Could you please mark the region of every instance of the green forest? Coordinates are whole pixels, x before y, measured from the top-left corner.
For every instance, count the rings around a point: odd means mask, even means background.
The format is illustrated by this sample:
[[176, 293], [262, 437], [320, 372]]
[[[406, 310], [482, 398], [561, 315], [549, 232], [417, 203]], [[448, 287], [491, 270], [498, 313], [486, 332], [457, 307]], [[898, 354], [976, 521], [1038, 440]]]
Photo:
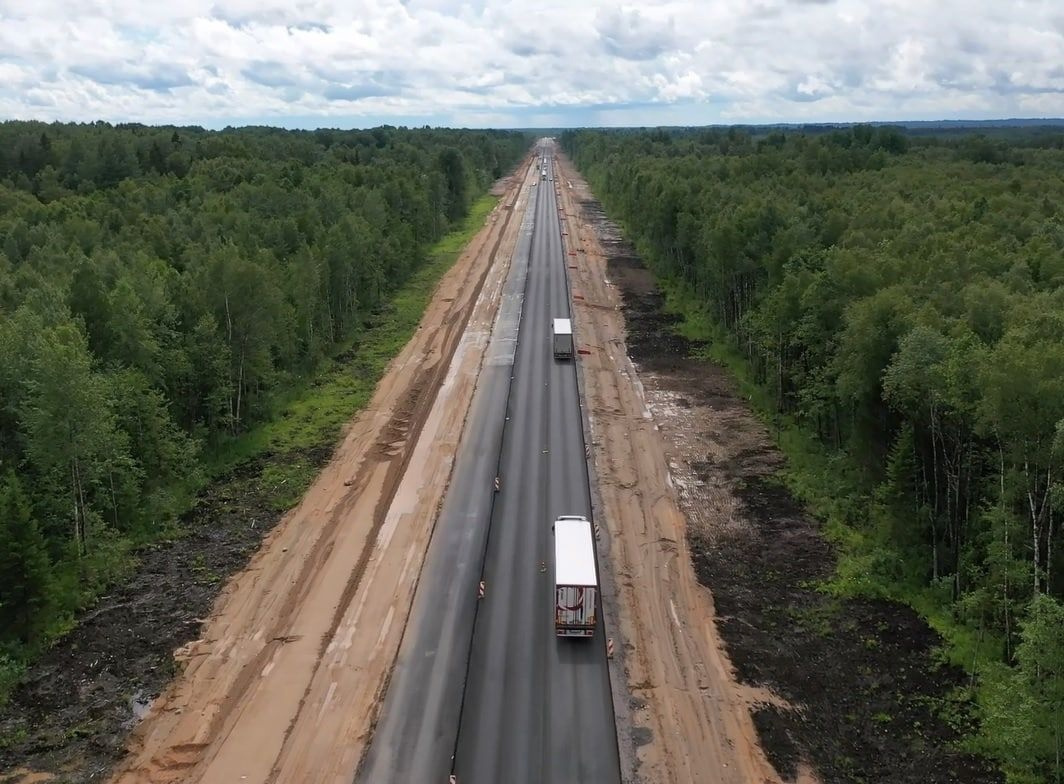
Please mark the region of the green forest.
[[860, 126], [814, 134], [699, 130], [565, 133], [562, 144], [655, 272], [675, 290], [679, 307], [711, 318], [721, 338], [745, 357], [744, 367], [764, 392], [772, 416], [797, 428], [827, 456], [819, 481], [827, 529], [842, 552], [832, 591], [901, 599], [926, 615], [947, 638], [950, 657], [970, 670], [982, 733], [968, 742], [999, 760], [1013, 782], [1064, 782], [1064, 406], [1064, 136], [1057, 131], [956, 137], [914, 136], [893, 128]]
[[209, 474], [213, 459], [237, 439], [273, 417], [275, 400], [361, 334], [367, 323], [425, 260], [426, 250], [463, 220], [473, 203], [526, 152], [530, 140], [522, 133], [423, 129], [297, 132], [255, 127], [211, 132], [199, 128], [8, 122], [0, 124], [0, 699], [27, 659], [67, 629], [78, 611], [119, 575], [133, 547], [167, 534]]

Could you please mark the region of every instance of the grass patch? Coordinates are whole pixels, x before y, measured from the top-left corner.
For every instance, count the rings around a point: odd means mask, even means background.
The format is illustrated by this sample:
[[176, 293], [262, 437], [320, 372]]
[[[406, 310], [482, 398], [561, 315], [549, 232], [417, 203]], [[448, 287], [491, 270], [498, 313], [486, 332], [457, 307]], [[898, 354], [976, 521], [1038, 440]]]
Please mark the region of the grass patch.
[[841, 617], [841, 604], [835, 599], [822, 604], [806, 607], [789, 607], [786, 612], [796, 624], [811, 633], [824, 638], [830, 638], [837, 626]]

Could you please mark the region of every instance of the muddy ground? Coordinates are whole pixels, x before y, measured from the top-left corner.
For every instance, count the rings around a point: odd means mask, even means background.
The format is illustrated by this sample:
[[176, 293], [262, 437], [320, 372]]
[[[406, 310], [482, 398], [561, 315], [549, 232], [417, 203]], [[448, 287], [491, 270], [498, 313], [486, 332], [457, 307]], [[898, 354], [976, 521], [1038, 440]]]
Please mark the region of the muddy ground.
[[[964, 683], [964, 672], [940, 663], [935, 654], [939, 636], [907, 606], [884, 601], [838, 600], [816, 591], [814, 586], [833, 572], [835, 555], [814, 520], [775, 476], [785, 460], [726, 372], [715, 364], [691, 357], [696, 346], [674, 333], [675, 317], [663, 311], [664, 300], [652, 277], [595, 200], [582, 201], [583, 217], [597, 225], [611, 283], [621, 289], [629, 352], [647, 389], [647, 398], [669, 445], [669, 457], [688, 522], [688, 539], [698, 579], [711, 590], [716, 609], [716, 622], [739, 682], [781, 697], [754, 705], [754, 719], [764, 751], [781, 776], [791, 781], [810, 768], [820, 782], [960, 783], [975, 784], [1004, 781], [986, 761], [955, 750], [959, 732], [940, 716], [950, 691]], [[949, 702], [955, 723], [965, 707]]]
[[197, 637], [201, 621], [207, 615], [224, 579], [243, 568], [281, 515], [268, 506], [268, 492], [257, 484], [266, 460], [299, 458], [319, 469], [327, 462], [332, 449], [322, 448], [302, 455], [262, 456], [214, 482], [180, 522], [187, 535], [175, 541], [158, 543], [141, 551], [136, 575], [104, 596], [81, 619], [73, 631], [31, 667], [27, 677], [0, 714], [0, 782], [19, 766], [32, 770], [63, 771], [53, 782], [99, 781], [125, 753], [126, 738], [137, 717], [174, 676], [174, 650]]

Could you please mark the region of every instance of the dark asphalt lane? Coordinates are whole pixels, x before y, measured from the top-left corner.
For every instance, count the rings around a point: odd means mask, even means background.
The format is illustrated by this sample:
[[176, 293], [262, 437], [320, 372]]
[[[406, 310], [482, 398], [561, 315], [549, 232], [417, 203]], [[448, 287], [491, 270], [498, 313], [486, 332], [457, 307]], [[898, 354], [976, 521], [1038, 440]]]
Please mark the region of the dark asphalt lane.
[[372, 742], [356, 780], [364, 784], [385, 784], [407, 782], [445, 782], [452, 766], [475, 614], [477, 586], [480, 581], [493, 499], [493, 487], [498, 467], [530, 249], [537, 187], [532, 189], [496, 321], [488, 345], [447, 493], [424, 564], [407, 627]]
[[602, 627], [591, 640], [557, 639], [553, 630], [552, 521], [563, 513], [592, 516], [575, 367], [572, 361], [555, 361], [551, 351], [550, 319], [570, 316], [569, 293], [553, 182], [541, 181], [514, 369], [500, 463], [502, 487], [494, 505], [484, 567], [486, 595], [477, 612], [454, 766], [458, 784], [619, 784], [620, 770]]
[[[554, 360], [551, 347], [551, 318], [570, 316], [569, 290], [553, 181], [538, 181], [522, 230], [445, 502], [429, 549], [409, 621], [373, 740], [356, 780], [361, 784], [444, 782], [453, 770], [458, 784], [620, 784], [620, 771], [605, 648], [606, 635], [600, 628], [591, 640], [559, 639], [553, 634], [552, 521], [561, 514], [591, 514], [575, 363]], [[471, 601], [482, 578], [486, 584], [486, 598]], [[501, 492], [491, 492], [496, 474], [501, 478]]]

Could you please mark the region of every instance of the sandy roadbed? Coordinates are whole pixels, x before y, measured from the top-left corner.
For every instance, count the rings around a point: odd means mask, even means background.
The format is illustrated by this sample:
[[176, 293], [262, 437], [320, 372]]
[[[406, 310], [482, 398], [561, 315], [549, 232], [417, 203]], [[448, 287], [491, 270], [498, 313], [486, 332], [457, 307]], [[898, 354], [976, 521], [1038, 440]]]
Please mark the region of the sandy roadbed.
[[300, 503], [273, 530], [247, 568], [227, 584], [197, 640], [176, 653], [183, 671], [153, 704], [149, 714], [134, 735], [130, 756], [116, 771], [114, 784], [153, 782], [350, 782], [366, 744], [397, 652], [437, 510], [444, 493], [526, 201], [526, 165], [508, 183], [502, 201], [439, 286], [417, 332], [387, 370], [369, 406], [355, 418], [332, 459]]

